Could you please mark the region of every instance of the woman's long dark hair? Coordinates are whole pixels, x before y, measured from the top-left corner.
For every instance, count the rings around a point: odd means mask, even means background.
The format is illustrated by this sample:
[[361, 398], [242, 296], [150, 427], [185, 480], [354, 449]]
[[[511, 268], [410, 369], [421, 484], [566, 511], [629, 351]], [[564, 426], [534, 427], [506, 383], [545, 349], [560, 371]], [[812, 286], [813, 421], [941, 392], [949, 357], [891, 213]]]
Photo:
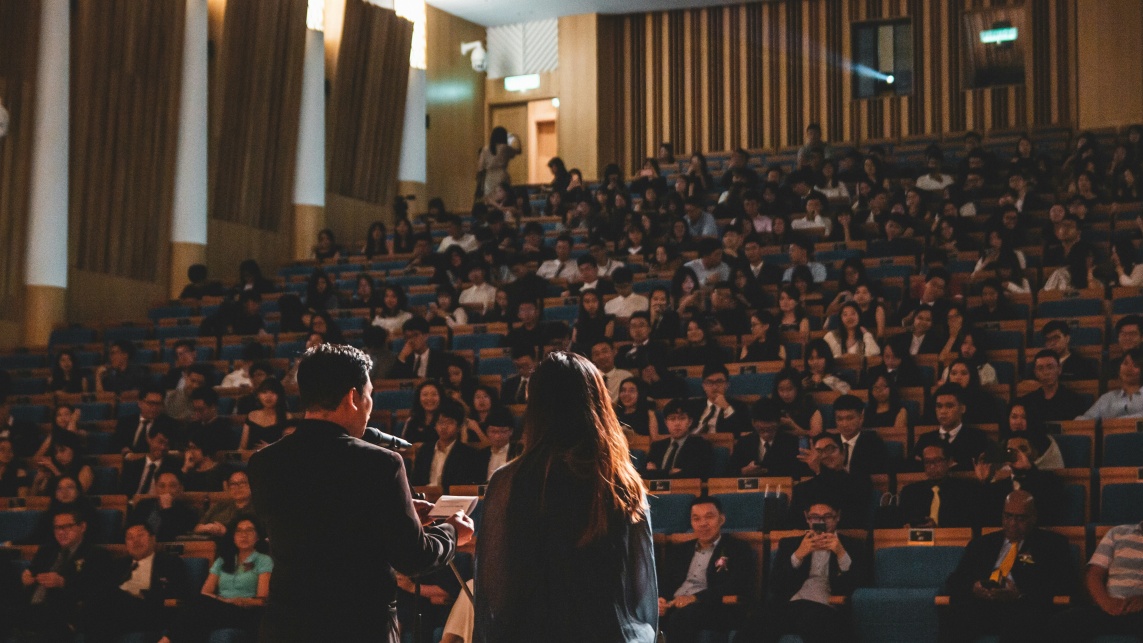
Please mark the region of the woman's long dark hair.
[[255, 550], [261, 553], [266, 553], [267, 548], [264, 528], [254, 515], [247, 513], [241, 513], [231, 521], [227, 528], [227, 537], [220, 540], [218, 548], [218, 555], [222, 562], [222, 572], [229, 574], [236, 573], [238, 566], [238, 558], [239, 552], [234, 540], [235, 531], [240, 523], [246, 521], [251, 522], [257, 533], [257, 539], [255, 545]]
[[508, 131], [503, 127], [497, 126], [492, 130], [489, 145], [489, 152], [494, 155], [498, 152], [500, 145], [507, 145], [508, 141]]
[[602, 375], [587, 358], [568, 352], [554, 352], [540, 363], [529, 382], [529, 401], [524, 418], [524, 451], [520, 459], [520, 469], [538, 471], [543, 480], [540, 492], [540, 507], [546, 502], [546, 485], [554, 467], [561, 467], [593, 489], [587, 523], [579, 537], [578, 543], [583, 547], [606, 535], [616, 513], [633, 523], [644, 519], [647, 510], [642, 482], [631, 462], [627, 442], [614, 410]]

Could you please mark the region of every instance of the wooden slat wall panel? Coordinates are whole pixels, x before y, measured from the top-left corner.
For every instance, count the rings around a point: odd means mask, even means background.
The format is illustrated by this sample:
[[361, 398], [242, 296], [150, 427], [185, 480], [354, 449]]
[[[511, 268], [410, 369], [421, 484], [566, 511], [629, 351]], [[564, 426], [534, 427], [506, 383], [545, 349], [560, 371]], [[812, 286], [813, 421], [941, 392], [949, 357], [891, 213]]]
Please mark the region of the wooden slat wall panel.
[[[694, 150], [777, 149], [800, 144], [806, 124], [820, 122], [828, 141], [859, 141], [961, 132], [970, 128], [986, 130], [1074, 124], [1075, 24], [1076, 0], [777, 0], [769, 2], [686, 10], [599, 17], [614, 24], [619, 47], [630, 58], [616, 61], [617, 69], [623, 69], [614, 86], [600, 88], [616, 97], [624, 123], [634, 128], [603, 154], [633, 169], [663, 141], [673, 141], [676, 153], [685, 156]], [[1032, 43], [1025, 85], [973, 90], [963, 89], [961, 31], [966, 10], [1024, 4]], [[857, 21], [912, 18], [914, 53], [914, 94], [907, 96], [853, 101], [851, 75], [847, 65], [851, 52], [851, 27]]]
[[276, 232], [291, 220], [305, 40], [307, 0], [227, 0], [222, 40], [214, 71], [215, 122], [212, 131], [212, 185], [211, 214], [212, 218]]
[[5, 252], [0, 253], [0, 319], [18, 320], [20, 316], [23, 285], [32, 152], [35, 97], [41, 3], [37, 0], [0, 0], [0, 97], [10, 116], [8, 136], [0, 140], [0, 239], [4, 240]]
[[152, 0], [143, 4], [134, 0], [78, 0], [73, 16], [71, 100], [70, 227], [76, 269], [152, 282], [165, 278], [174, 181], [185, 8], [182, 0]]
[[338, 75], [334, 85], [331, 106], [332, 131], [329, 164], [329, 190], [337, 194], [378, 204], [389, 204], [396, 194], [408, 77], [413, 24], [393, 12], [359, 0], [348, 0], [338, 64]]

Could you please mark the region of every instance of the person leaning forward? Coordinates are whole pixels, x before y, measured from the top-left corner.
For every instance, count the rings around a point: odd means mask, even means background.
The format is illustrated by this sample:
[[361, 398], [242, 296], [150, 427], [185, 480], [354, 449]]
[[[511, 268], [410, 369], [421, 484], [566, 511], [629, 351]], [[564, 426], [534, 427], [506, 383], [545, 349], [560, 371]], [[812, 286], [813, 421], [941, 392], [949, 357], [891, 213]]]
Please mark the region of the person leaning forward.
[[372, 410], [371, 360], [362, 352], [349, 346], [325, 344], [306, 351], [298, 367], [298, 383], [305, 416], [294, 433], [254, 454], [248, 468], [255, 510], [267, 525], [275, 567], [260, 635], [260, 641], [398, 641], [395, 570], [410, 577], [450, 562], [457, 548], [472, 539], [473, 522], [461, 511], [443, 523], [422, 528], [431, 504], [412, 500], [401, 456], [361, 440]]

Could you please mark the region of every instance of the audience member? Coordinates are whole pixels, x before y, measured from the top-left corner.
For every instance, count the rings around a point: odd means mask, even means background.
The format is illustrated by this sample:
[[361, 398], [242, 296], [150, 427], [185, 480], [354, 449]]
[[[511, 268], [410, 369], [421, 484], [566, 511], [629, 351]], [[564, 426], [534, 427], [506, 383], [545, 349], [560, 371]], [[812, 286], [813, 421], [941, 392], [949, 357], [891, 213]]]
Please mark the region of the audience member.
[[915, 528], [958, 527], [974, 527], [980, 523], [979, 484], [974, 481], [951, 476], [950, 472], [953, 462], [950, 456], [950, 445], [942, 440], [921, 449], [921, 458], [925, 479], [905, 485], [898, 494], [898, 504], [901, 524]]
[[183, 496], [184, 491], [181, 475], [177, 470], [161, 470], [153, 487], [155, 497], [136, 500], [127, 520], [133, 523], [146, 523], [159, 541], [164, 542], [176, 541], [180, 536], [191, 533], [199, 519], [199, 513]]
[[699, 435], [692, 435], [692, 427], [695, 419], [685, 404], [677, 400], [671, 400], [663, 410], [668, 437], [651, 444], [643, 473], [644, 477], [653, 478], [706, 478], [710, 476], [713, 459], [713, 449], [710, 443]]
[[1087, 565], [1083, 581], [1092, 604], [1074, 607], [1052, 620], [1047, 628], [1048, 639], [1059, 643], [1093, 640], [1104, 635], [1137, 636], [1143, 629], [1143, 576], [1140, 572], [1140, 552], [1143, 548], [1143, 523], [1114, 526], [1101, 539]]
[[409, 470], [409, 479], [412, 486], [450, 487], [454, 485], [479, 484], [486, 480], [486, 471], [480, 468], [480, 457], [475, 449], [459, 440], [459, 431], [465, 420], [464, 407], [451, 400], [442, 401], [434, 426], [435, 438], [424, 441], [417, 450], [413, 465]]
[[1102, 420], [1120, 418], [1134, 418], [1143, 417], [1143, 395], [1141, 389], [1140, 367], [1143, 366], [1143, 348], [1135, 348], [1126, 352], [1119, 365], [1118, 373], [1119, 387], [1102, 395], [1089, 409], [1075, 419], [1097, 419]]
[[212, 501], [209, 507], [193, 528], [193, 533], [197, 535], [203, 535], [215, 538], [225, 538], [229, 533], [228, 529], [240, 515], [253, 515], [254, 511], [251, 502], [250, 484], [246, 472], [242, 470], [235, 470], [227, 477], [224, 488], [227, 498]]
[[160, 473], [167, 471], [177, 471], [182, 467], [178, 457], [169, 452], [170, 437], [166, 428], [157, 426], [151, 429], [147, 438], [148, 450], [143, 454], [135, 454], [125, 457], [120, 477], [120, 493], [130, 498], [136, 495], [156, 495], [156, 485]]
[[963, 419], [966, 409], [964, 399], [965, 393], [963, 387], [950, 383], [937, 388], [933, 396], [933, 404], [935, 408], [935, 418], [939, 426], [937, 430], [924, 433], [917, 438], [914, 448], [914, 458], [919, 460], [926, 447], [939, 442], [947, 443], [953, 471], [972, 471], [982, 456], [992, 448], [991, 442], [985, 433], [977, 428], [965, 425]]
[[780, 431], [781, 411], [773, 401], [764, 398], [757, 401], [751, 409], [753, 432], [745, 434], [736, 441], [730, 460], [730, 474], [735, 476], [752, 477], [756, 476], [801, 477], [807, 474], [804, 468], [798, 461], [798, 438], [788, 432]]

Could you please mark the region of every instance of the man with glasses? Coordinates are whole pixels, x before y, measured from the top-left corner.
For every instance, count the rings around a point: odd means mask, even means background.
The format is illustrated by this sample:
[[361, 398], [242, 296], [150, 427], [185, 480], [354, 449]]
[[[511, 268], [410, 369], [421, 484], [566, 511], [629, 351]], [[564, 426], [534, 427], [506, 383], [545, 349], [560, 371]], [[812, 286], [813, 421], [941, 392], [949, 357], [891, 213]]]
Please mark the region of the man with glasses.
[[812, 473], [812, 477], [804, 479], [793, 487], [791, 509], [796, 529], [807, 525], [800, 520], [810, 509], [814, 503], [825, 500], [840, 511], [843, 528], [869, 528], [868, 508], [872, 485], [869, 474], [854, 474], [845, 470], [841, 439], [837, 434], [824, 433], [815, 437], [810, 449], [801, 449], [797, 459], [806, 465]]
[[1065, 536], [1038, 528], [1036, 505], [1032, 494], [1025, 490], [1017, 490], [1009, 494], [1004, 504], [1002, 530], [973, 539], [967, 546], [957, 567], [947, 580], [945, 588], [950, 598], [949, 608], [941, 613], [942, 641], [973, 641], [984, 634], [999, 634], [1000, 641], [1042, 641], [1047, 632], [1043, 626], [1053, 611], [1053, 597], [1073, 595], [1075, 587], [1069, 544]]
[[669, 438], [656, 441], [650, 447], [643, 474], [645, 478], [706, 478], [710, 474], [713, 457], [713, 449], [710, 443], [700, 435], [692, 435], [691, 429], [694, 418], [684, 403], [678, 400], [672, 400], [662, 409]]
[[113, 440], [116, 450], [124, 455], [131, 453], [142, 454], [148, 451], [148, 440], [161, 427], [168, 432], [175, 427], [176, 422], [164, 413], [164, 393], [161, 389], [150, 388], [142, 391], [138, 400], [138, 413], [121, 417], [117, 423]]
[[82, 610], [85, 603], [101, 595], [111, 587], [109, 571], [111, 560], [109, 554], [95, 547], [84, 538], [87, 526], [81, 510], [67, 508], [52, 518], [54, 538], [39, 548], [29, 566], [22, 574], [21, 581], [26, 593], [22, 611], [16, 618], [17, 640], [22, 640], [20, 633], [36, 640], [54, 641], [71, 639], [82, 625], [83, 617]]
[[688, 408], [691, 417], [697, 421], [692, 430], [693, 434], [718, 433], [731, 433], [738, 436], [750, 430], [750, 413], [746, 404], [738, 400], [728, 398], [729, 371], [723, 364], [709, 364], [704, 367], [702, 378], [702, 386], [705, 397], [689, 401]]
[[1097, 379], [1099, 375], [1099, 368], [1095, 361], [1070, 351], [1070, 328], [1065, 320], [1051, 320], [1041, 330], [1044, 340], [1046, 349], [1053, 351], [1058, 357], [1061, 370], [1061, 380], [1084, 380]]
[[979, 509], [978, 505], [979, 487], [977, 483], [961, 478], [949, 476], [952, 461], [949, 455], [949, 444], [938, 442], [924, 448], [921, 455], [925, 479], [904, 486], [899, 493], [899, 511], [903, 525], [916, 528], [955, 527], [972, 527], [979, 522]]
[[834, 502], [824, 498], [813, 501], [803, 513], [809, 528], [804, 535], [784, 538], [779, 542], [772, 569], [770, 609], [763, 625], [770, 635], [765, 639], [775, 641], [785, 634], [795, 634], [808, 643], [851, 640], [850, 625], [844, 612], [830, 603], [831, 596], [850, 596], [854, 589], [865, 582], [869, 562], [859, 541], [837, 533], [838, 525], [844, 514]]

